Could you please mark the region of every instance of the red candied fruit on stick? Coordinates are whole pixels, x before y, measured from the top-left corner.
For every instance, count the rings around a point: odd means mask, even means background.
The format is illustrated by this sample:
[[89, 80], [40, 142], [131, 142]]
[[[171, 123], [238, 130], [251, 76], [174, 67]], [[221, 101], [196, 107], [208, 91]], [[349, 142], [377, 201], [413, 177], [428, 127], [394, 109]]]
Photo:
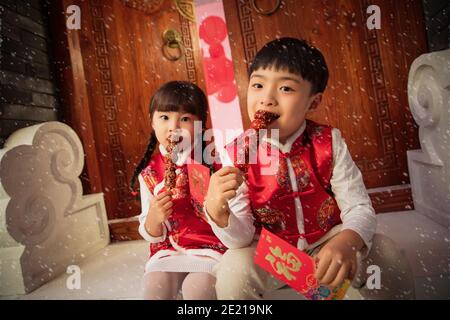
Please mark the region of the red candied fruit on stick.
[[170, 141], [170, 142], [167, 149], [167, 153], [164, 158], [165, 170], [164, 178], [164, 182], [166, 189], [171, 190], [175, 188], [176, 182], [176, 165], [173, 163], [172, 158], [173, 152], [175, 148], [176, 143], [174, 141]]
[[279, 118], [279, 115], [268, 111], [263, 110], [259, 110], [255, 113], [255, 117], [251, 124], [251, 128], [256, 129], [254, 130], [266, 129], [271, 123]]
[[[255, 130], [258, 138], [258, 133], [260, 129], [265, 129], [274, 121], [279, 118], [279, 115], [268, 111], [263, 110], [259, 110], [255, 113], [255, 117], [251, 124], [251, 128]], [[249, 157], [250, 148], [248, 140], [244, 140], [244, 148], [239, 152], [244, 152], [244, 158], [246, 161]], [[245, 173], [248, 171], [248, 163], [239, 163], [235, 166]]]

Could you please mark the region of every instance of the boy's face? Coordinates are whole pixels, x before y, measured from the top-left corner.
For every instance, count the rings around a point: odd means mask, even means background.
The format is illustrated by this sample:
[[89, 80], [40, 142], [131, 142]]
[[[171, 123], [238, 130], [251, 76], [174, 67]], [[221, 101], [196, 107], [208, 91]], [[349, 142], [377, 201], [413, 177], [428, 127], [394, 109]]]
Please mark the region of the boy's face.
[[316, 108], [321, 100], [322, 94], [318, 93], [311, 95], [311, 83], [305, 80], [298, 75], [291, 73], [286, 70], [277, 70], [273, 68], [259, 69], [251, 73], [247, 96], [247, 107], [250, 120], [253, 121], [256, 111], [263, 109], [280, 115], [279, 119], [272, 123], [268, 129], [279, 129], [279, 134], [280, 142], [283, 143], [293, 134], [298, 130], [305, 120], [306, 114]]

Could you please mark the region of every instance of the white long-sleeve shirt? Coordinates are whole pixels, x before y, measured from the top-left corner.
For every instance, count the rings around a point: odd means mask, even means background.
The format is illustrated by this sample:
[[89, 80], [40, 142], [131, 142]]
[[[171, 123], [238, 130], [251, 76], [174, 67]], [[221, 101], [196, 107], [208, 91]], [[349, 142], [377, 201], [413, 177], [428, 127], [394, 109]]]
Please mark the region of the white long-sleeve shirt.
[[[333, 171], [330, 183], [334, 197], [341, 212], [340, 217], [343, 223], [336, 226], [315, 243], [309, 245], [304, 238], [299, 238], [297, 246], [300, 250], [312, 250], [341, 231], [347, 229], [353, 230], [363, 239], [365, 246], [361, 253], [364, 257], [371, 248], [371, 241], [376, 229], [376, 216], [364, 184], [361, 173], [352, 159], [346, 144], [338, 129], [332, 128]], [[252, 230], [248, 226], [242, 227], [245, 223], [249, 224], [254, 222], [249, 217], [247, 210], [251, 210], [249, 203], [248, 188], [244, 182], [238, 190], [236, 198], [229, 201], [230, 209], [233, 205], [227, 227], [221, 228], [214, 223], [205, 210], [207, 216], [215, 234], [223, 241], [232, 241], [236, 244], [246, 243], [248, 234]], [[290, 151], [293, 144], [306, 128], [306, 122], [283, 144], [266, 138], [267, 142], [278, 146], [280, 150], [286, 153]], [[302, 205], [299, 197], [294, 197], [298, 230], [300, 234], [304, 233], [304, 222]], [[298, 190], [297, 182], [291, 162], [287, 158], [288, 169], [291, 186], [294, 191]], [[225, 165], [234, 165], [225, 152], [221, 155]], [[247, 217], [240, 220], [240, 224], [235, 223], [237, 214], [241, 217]], [[237, 206], [235, 201], [245, 202], [247, 205]]]

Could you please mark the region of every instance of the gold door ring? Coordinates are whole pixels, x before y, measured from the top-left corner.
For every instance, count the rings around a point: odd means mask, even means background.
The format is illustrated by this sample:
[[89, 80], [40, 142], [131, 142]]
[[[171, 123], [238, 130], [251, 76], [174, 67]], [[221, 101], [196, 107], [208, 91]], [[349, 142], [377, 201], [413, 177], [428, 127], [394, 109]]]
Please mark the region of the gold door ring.
[[272, 9], [265, 10], [260, 8], [257, 4], [257, 0], [251, 0], [250, 2], [253, 9], [259, 14], [268, 16], [271, 15], [276, 12], [279, 8], [281, 4], [281, 0], [276, 0], [275, 4]]
[[[165, 58], [171, 61], [176, 61], [183, 57], [184, 53], [184, 51], [182, 43], [174, 42], [169, 42], [164, 44], [162, 48], [163, 54]], [[175, 54], [171, 53], [172, 49], [177, 49], [177, 53]]]
[[[176, 61], [183, 57], [184, 53], [184, 48], [181, 34], [177, 30], [173, 29], [166, 29], [162, 35], [163, 41], [162, 51], [165, 58], [171, 61]], [[173, 49], [177, 49], [175, 54], [171, 52]]]

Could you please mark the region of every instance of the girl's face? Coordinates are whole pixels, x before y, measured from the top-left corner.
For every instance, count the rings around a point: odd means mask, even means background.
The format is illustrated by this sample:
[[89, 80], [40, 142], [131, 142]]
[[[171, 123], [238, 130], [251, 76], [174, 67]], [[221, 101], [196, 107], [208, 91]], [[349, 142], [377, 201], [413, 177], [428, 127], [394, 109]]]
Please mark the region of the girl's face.
[[155, 132], [157, 140], [161, 144], [167, 149], [171, 137], [178, 136], [183, 137], [183, 140], [190, 137], [190, 143], [192, 144], [194, 140], [194, 121], [200, 121], [200, 118], [194, 114], [181, 112], [169, 112], [155, 111], [152, 118], [152, 127]]

